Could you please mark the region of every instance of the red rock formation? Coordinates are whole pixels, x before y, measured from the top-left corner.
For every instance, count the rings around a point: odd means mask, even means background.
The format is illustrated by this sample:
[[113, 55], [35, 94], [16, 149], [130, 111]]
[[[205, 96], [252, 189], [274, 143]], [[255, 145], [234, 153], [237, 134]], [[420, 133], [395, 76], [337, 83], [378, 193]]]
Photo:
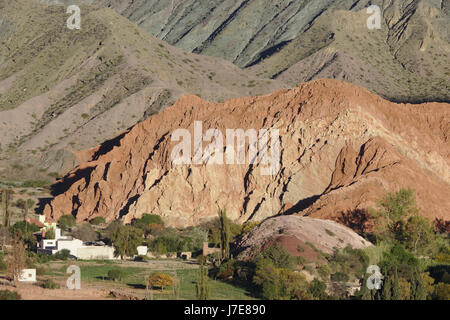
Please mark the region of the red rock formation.
[[[403, 187], [415, 188], [422, 215], [432, 218], [450, 219], [450, 169], [450, 146], [448, 138], [450, 134], [450, 104], [430, 103], [418, 105], [391, 103], [357, 86], [334, 80], [319, 80], [303, 84], [296, 88], [277, 92], [265, 96], [233, 99], [222, 103], [211, 103], [194, 96], [185, 96], [173, 106], [135, 126], [115, 139], [106, 142], [96, 148], [79, 154], [79, 158], [87, 160], [69, 173], [54, 187], [55, 197], [44, 211], [47, 216], [57, 218], [64, 214], [74, 214], [80, 222], [100, 215], [110, 220], [120, 218], [127, 222], [146, 213], [160, 214], [168, 224], [179, 226], [191, 225], [216, 216], [218, 206], [225, 208], [230, 217], [244, 221], [249, 219], [260, 220], [279, 213], [307, 215], [337, 219], [343, 211], [366, 208], [387, 191], [395, 191]], [[170, 140], [175, 129], [186, 128], [193, 134], [194, 121], [202, 121], [203, 133], [210, 128], [217, 128], [225, 135], [225, 129], [280, 129], [280, 154], [279, 169], [275, 175], [262, 175], [260, 171], [264, 164], [221, 165], [217, 164], [172, 165], [171, 152], [177, 143]]]

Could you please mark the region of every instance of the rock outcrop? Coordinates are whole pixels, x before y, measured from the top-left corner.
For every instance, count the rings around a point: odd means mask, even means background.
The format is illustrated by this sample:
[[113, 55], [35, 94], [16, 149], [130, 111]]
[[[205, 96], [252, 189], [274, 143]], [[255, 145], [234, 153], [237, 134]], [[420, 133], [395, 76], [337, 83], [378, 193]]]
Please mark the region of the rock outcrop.
[[[450, 220], [450, 200], [448, 196], [450, 184], [450, 104], [430, 103], [418, 105], [391, 103], [357, 86], [336, 80], [318, 80], [302, 84], [296, 88], [280, 91], [264, 96], [232, 99], [222, 103], [212, 103], [193, 96], [185, 96], [172, 106], [140, 123], [116, 138], [79, 154], [82, 164], [70, 172], [52, 188], [55, 197], [45, 208], [45, 214], [56, 219], [64, 214], [72, 214], [80, 221], [103, 215], [107, 220], [122, 219], [125, 223], [145, 213], [160, 214], [168, 225], [179, 226], [194, 225], [217, 215], [217, 207], [226, 208], [229, 217], [242, 222], [251, 219], [261, 221], [265, 218], [281, 214], [297, 214], [337, 220], [343, 212], [370, 207], [386, 192], [408, 187], [415, 190], [421, 212], [426, 217]], [[279, 142], [279, 158], [273, 175], [262, 174], [267, 165], [261, 161], [251, 164], [211, 164], [222, 149], [227, 155], [231, 148], [219, 148], [200, 164], [174, 165], [171, 154], [180, 143], [172, 140], [175, 129], [186, 129], [194, 137], [195, 122], [200, 120], [204, 134], [207, 129], [217, 128], [225, 138], [227, 129], [279, 129], [279, 139], [270, 139], [268, 154], [273, 156], [275, 150], [273, 142]], [[203, 150], [210, 143], [203, 142]], [[192, 152], [194, 160], [198, 153]]]
[[236, 248], [238, 259], [249, 260], [264, 249], [272, 245], [277, 244], [285, 248], [292, 256], [302, 256], [314, 260], [318, 258], [316, 253], [320, 252], [330, 254], [336, 249], [342, 249], [349, 246], [355, 249], [362, 249], [373, 245], [350, 229], [334, 221], [295, 216], [281, 216], [268, 219], [243, 236], [238, 242]]

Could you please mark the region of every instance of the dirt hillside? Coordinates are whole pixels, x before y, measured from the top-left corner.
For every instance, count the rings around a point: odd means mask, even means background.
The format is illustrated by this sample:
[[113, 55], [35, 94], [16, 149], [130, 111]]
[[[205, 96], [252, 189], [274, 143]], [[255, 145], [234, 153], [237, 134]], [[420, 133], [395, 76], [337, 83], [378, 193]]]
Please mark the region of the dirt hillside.
[[[430, 103], [418, 105], [391, 103], [355, 85], [335, 80], [318, 80], [303, 84], [296, 88], [258, 97], [232, 99], [220, 104], [205, 101], [195, 96], [185, 96], [171, 107], [139, 124], [116, 138], [80, 154], [83, 163], [67, 174], [53, 189], [54, 199], [45, 209], [45, 215], [57, 218], [64, 214], [74, 214], [80, 222], [101, 215], [110, 220], [120, 218], [127, 222], [146, 213], [160, 214], [169, 225], [182, 226], [192, 225], [216, 216], [218, 206], [226, 208], [229, 216], [240, 221], [259, 220], [279, 214], [297, 214], [337, 220], [347, 210], [364, 209], [371, 205], [387, 191], [396, 191], [400, 188], [415, 189], [422, 216], [450, 219], [450, 199], [448, 195], [450, 180], [450, 104]], [[268, 155], [279, 155], [279, 159], [273, 158], [274, 175], [263, 174], [268, 165], [259, 161], [250, 165], [248, 158], [245, 164], [213, 164], [211, 157], [198, 164], [175, 165], [171, 160], [172, 151], [180, 142], [170, 141], [175, 130], [186, 128], [193, 138], [195, 121], [201, 121], [203, 133], [210, 128], [217, 128], [225, 138], [227, 129], [279, 129], [279, 138], [270, 139]], [[280, 153], [274, 152], [278, 140]], [[215, 144], [215, 151], [220, 156], [220, 149]], [[203, 150], [210, 143], [203, 142]], [[265, 141], [260, 139], [259, 149]]]

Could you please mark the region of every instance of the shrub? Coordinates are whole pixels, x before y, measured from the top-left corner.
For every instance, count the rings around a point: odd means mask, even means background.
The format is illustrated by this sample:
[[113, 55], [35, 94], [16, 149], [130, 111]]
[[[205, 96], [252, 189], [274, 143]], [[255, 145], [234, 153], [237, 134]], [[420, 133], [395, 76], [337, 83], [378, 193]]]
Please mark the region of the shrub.
[[321, 300], [325, 300], [328, 299], [328, 295], [326, 292], [327, 287], [325, 282], [319, 280], [319, 279], [316, 278], [309, 284], [308, 291], [314, 298]]
[[442, 283], [439, 283], [434, 286], [434, 290], [432, 294], [432, 299], [435, 300], [450, 300], [450, 284], [445, 283], [441, 282]]
[[56, 289], [60, 288], [60, 285], [54, 282], [53, 280], [49, 279], [45, 281], [44, 282], [42, 286], [43, 288], [48, 289]]
[[0, 290], [0, 300], [20, 300], [21, 298], [20, 294], [17, 293], [17, 292], [9, 290]]
[[111, 269], [113, 270], [109, 270], [107, 275], [110, 280], [118, 281], [122, 281], [125, 275], [125, 273], [120, 269]]
[[244, 234], [249, 232], [255, 228], [255, 227], [259, 225], [259, 222], [257, 221], [248, 221], [244, 223], [242, 227], [242, 234]]
[[41, 276], [45, 275], [47, 272], [47, 268], [46, 268], [42, 266], [38, 266], [37, 268], [36, 266], [36, 275]]
[[76, 225], [76, 219], [71, 215], [62, 215], [58, 221], [58, 224], [61, 229], [66, 231], [67, 230], [72, 227]]
[[304, 300], [311, 299], [314, 297], [307, 291], [308, 287], [308, 284], [304, 275], [295, 272], [291, 270], [280, 268], [276, 268], [272, 265], [267, 265], [259, 266], [256, 271], [253, 280], [255, 284], [260, 286], [260, 295], [265, 299], [273, 300], [290, 299], [295, 299]]
[[45, 233], [45, 239], [51, 239], [49, 240], [55, 239], [55, 232], [54, 228], [48, 228]]
[[341, 282], [346, 282], [350, 279], [349, 278], [348, 274], [340, 272], [337, 272], [331, 275], [331, 279], [332, 281]]
[[68, 259], [70, 255], [70, 250], [66, 249], [63, 249], [61, 250], [55, 254], [54, 253], [54, 258], [58, 260], [64, 260], [64, 261]]
[[172, 286], [173, 284], [173, 277], [168, 274], [156, 272], [151, 274], [150, 274], [148, 278], [147, 279], [147, 283], [150, 288], [157, 287], [161, 288], [161, 290], [168, 286]]
[[262, 258], [270, 261], [275, 267], [280, 268], [293, 269], [296, 265], [296, 259], [283, 247], [277, 244], [272, 246], [271, 246], [262, 251], [259, 258]]
[[150, 245], [151, 251], [156, 252], [161, 254], [165, 254], [169, 252], [179, 252], [186, 251], [188, 245], [187, 240], [182, 238], [175, 230], [171, 229], [165, 229], [162, 234], [157, 237], [151, 241]]
[[231, 278], [234, 276], [235, 268], [235, 261], [233, 260], [229, 260], [224, 263], [222, 263], [218, 269], [216, 276], [221, 279], [224, 279]]
[[134, 226], [142, 228], [143, 227], [147, 227], [152, 224], [159, 224], [163, 225], [164, 224], [162, 219], [159, 215], [151, 214], [145, 214], [139, 219], [134, 219], [133, 224]]
[[89, 222], [93, 225], [101, 225], [106, 224], [106, 219], [103, 217], [96, 217], [94, 218]]
[[30, 233], [34, 233], [40, 230], [40, 228], [34, 224], [31, 224], [27, 222], [21, 221], [20, 221], [16, 223], [11, 227], [11, 231], [13, 234], [17, 234], [19, 230], [20, 231], [22, 235], [26, 235]]
[[324, 278], [328, 277], [329, 274], [330, 276], [331, 271], [329, 266], [326, 264], [321, 264], [317, 269], [318, 272], [321, 277]]

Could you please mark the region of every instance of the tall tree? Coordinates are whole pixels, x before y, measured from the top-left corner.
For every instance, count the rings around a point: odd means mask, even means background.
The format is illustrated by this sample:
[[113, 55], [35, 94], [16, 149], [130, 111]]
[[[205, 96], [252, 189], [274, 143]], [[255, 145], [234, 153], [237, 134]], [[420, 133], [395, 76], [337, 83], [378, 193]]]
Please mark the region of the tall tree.
[[422, 275], [418, 272], [417, 271], [416, 278], [416, 283], [415, 296], [415, 300], [426, 300], [427, 298], [427, 292]]
[[226, 214], [226, 211], [219, 208], [218, 211], [220, 227], [221, 247], [222, 260], [225, 260], [230, 258], [230, 248], [229, 244], [231, 239], [231, 235], [229, 221]]
[[113, 231], [111, 237], [111, 239], [116, 249], [115, 256], [120, 256], [122, 260], [126, 256], [132, 256], [137, 254], [137, 248], [142, 242], [142, 234], [143, 236], [142, 230], [131, 226], [117, 225]]
[[2, 189], [1, 192], [2, 207], [3, 217], [3, 224], [6, 228], [10, 226], [10, 214], [9, 207], [11, 202], [13, 191], [10, 189]]
[[416, 300], [416, 291], [418, 279], [417, 278], [417, 272], [415, 271], [413, 271], [411, 275], [410, 284], [410, 300]]
[[392, 300], [400, 300], [402, 299], [400, 286], [399, 281], [398, 272], [397, 268], [395, 268], [394, 273], [394, 278], [392, 288]]
[[392, 291], [391, 278], [388, 272], [384, 273], [386, 274], [384, 279], [382, 291], [381, 295], [381, 299], [384, 300], [391, 300], [391, 293]]
[[[22, 210], [23, 216], [23, 221], [26, 222], [28, 216], [29, 210], [31, 210], [34, 206], [35, 202], [31, 199], [23, 200], [25, 199], [18, 199], [16, 203], [15, 202], [15, 206]], [[25, 224], [25, 232], [27, 232], [27, 224]]]
[[418, 213], [414, 191], [410, 189], [402, 189], [395, 193], [388, 193], [378, 204], [379, 210], [375, 211], [371, 210], [371, 213], [375, 216], [379, 218], [378, 225], [378, 235], [388, 238], [390, 240], [403, 240], [403, 235], [407, 219], [412, 216]]
[[367, 274], [366, 274], [363, 280], [363, 281], [359, 294], [361, 300], [372, 300], [371, 290], [367, 287], [367, 284], [369, 275]]
[[203, 265], [201, 265], [198, 276], [196, 284], [196, 291], [197, 299], [200, 300], [208, 300], [210, 296], [210, 291], [208, 273], [208, 269]]

